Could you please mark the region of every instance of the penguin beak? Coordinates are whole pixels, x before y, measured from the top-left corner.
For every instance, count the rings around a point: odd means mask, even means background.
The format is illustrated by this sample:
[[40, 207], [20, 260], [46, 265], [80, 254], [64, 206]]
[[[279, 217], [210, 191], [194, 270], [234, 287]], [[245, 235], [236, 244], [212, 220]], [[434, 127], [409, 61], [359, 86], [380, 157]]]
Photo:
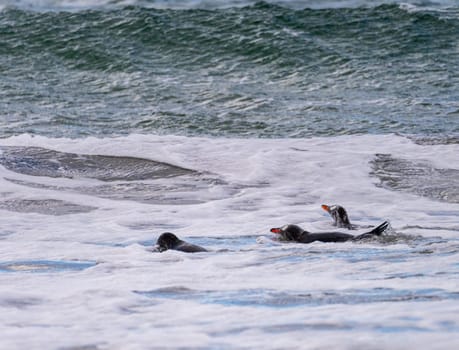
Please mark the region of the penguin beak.
[[324, 204], [320, 206], [322, 207], [322, 209], [328, 212], [330, 212], [330, 207]]
[[279, 234], [281, 233], [281, 229], [279, 228], [271, 228], [270, 232]]

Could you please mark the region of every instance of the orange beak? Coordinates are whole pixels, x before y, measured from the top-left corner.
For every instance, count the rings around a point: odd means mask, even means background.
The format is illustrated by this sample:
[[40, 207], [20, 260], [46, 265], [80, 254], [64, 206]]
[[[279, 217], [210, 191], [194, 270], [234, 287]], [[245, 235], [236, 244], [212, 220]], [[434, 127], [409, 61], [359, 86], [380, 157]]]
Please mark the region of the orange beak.
[[270, 232], [271, 231], [273, 233], [281, 234], [279, 233], [281, 233], [281, 229], [279, 228], [271, 228]]
[[330, 212], [330, 207], [324, 204], [320, 206], [322, 207], [322, 209], [328, 212]]

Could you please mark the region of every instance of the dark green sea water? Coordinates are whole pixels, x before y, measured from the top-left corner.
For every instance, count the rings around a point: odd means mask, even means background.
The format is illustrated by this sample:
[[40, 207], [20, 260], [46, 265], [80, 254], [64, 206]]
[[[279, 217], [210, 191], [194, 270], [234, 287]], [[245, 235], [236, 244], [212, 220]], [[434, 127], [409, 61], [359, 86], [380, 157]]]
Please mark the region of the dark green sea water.
[[145, 6], [103, 6], [71, 11], [34, 9], [26, 6], [6, 6], [0, 12], [0, 137], [28, 133], [53, 137], [115, 136], [136, 133], [236, 137], [295, 137], [393, 133], [449, 136], [459, 133], [459, 7], [409, 7], [396, 4], [332, 8], [303, 8], [259, 2], [248, 6], [158, 9]]

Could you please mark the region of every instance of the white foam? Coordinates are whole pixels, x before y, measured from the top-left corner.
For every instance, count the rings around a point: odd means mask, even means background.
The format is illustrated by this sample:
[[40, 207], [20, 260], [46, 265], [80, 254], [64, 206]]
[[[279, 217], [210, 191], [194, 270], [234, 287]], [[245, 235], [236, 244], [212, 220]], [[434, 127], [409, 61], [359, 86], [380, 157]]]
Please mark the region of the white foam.
[[[376, 340], [382, 347], [398, 348], [408, 340], [411, 345], [421, 349], [440, 348], [454, 344], [457, 339], [450, 339], [459, 322], [457, 300], [409, 301], [311, 305], [284, 308], [206, 303], [201, 299], [148, 297], [132, 291], [149, 291], [166, 287], [183, 287], [199, 291], [238, 291], [263, 290], [301, 294], [385, 289], [402, 291], [439, 289], [448, 292], [457, 291], [457, 279], [441, 277], [443, 272], [457, 271], [457, 253], [438, 242], [428, 249], [444, 249], [445, 255], [425, 254], [403, 243], [386, 246], [371, 244], [313, 244], [294, 248], [284, 244], [268, 244], [269, 228], [294, 222], [312, 230], [331, 229], [331, 220], [319, 205], [324, 203], [344, 205], [355, 223], [373, 225], [388, 219], [397, 232], [457, 239], [458, 218], [459, 205], [375, 187], [378, 180], [370, 176], [370, 162], [376, 153], [384, 153], [410, 160], [426, 160], [440, 167], [458, 169], [459, 145], [421, 146], [401, 136], [351, 136], [303, 139], [225, 139], [138, 135], [107, 139], [53, 139], [37, 136], [21, 135], [0, 140], [0, 146], [42, 147], [62, 152], [138, 157], [160, 161], [212, 174], [229, 183], [241, 185], [237, 194], [219, 193], [222, 199], [187, 205], [165, 205], [106, 199], [76, 192], [24, 186], [5, 179], [12, 179], [38, 183], [82, 186], [95, 184], [95, 179], [55, 179], [18, 174], [0, 166], [0, 198], [55, 199], [99, 208], [88, 213], [57, 216], [1, 210], [0, 246], [2, 261], [47, 260], [94, 260], [99, 264], [80, 272], [45, 273], [0, 273], [0, 328], [3, 346], [8, 349], [35, 348], [57, 348], [93, 345], [102, 348], [136, 349], [152, 347], [255, 348], [302, 348], [306, 343], [315, 348], [339, 347], [343, 348], [370, 347]], [[154, 255], [137, 242], [156, 238], [168, 224], [177, 228], [172, 230], [182, 237], [258, 235], [264, 237], [238, 251], [191, 255], [172, 251]], [[411, 225], [446, 228], [442, 230], [403, 229]], [[396, 329], [388, 339], [386, 326]], [[423, 276], [418, 278], [404, 278], [403, 274]]]
[[[2, 189], [28, 198], [52, 193], [53, 198], [76, 202], [80, 204], [91, 202], [107, 210], [107, 216], [115, 213], [118, 221], [130, 220], [132, 213], [140, 212], [143, 217], [146, 211], [164, 213], [163, 219], [172, 213], [176, 213], [170, 220], [176, 222], [191, 234], [233, 233], [226, 228], [235, 226], [236, 232], [253, 233], [263, 232], [263, 226], [256, 223], [297, 222], [312, 225], [316, 221], [323, 221], [325, 215], [319, 208], [321, 203], [341, 203], [352, 213], [357, 213], [362, 219], [371, 218], [370, 225], [388, 218], [396, 228], [413, 223], [413, 214], [418, 225], [421, 216], [428, 212], [457, 210], [457, 206], [407, 194], [382, 189], [375, 186], [378, 180], [369, 176], [371, 168], [369, 163], [377, 153], [391, 154], [397, 158], [428, 161], [438, 168], [458, 169], [457, 145], [420, 146], [403, 137], [391, 136], [346, 136], [335, 138], [260, 140], [190, 138], [171, 136], [152, 136], [132, 135], [126, 138], [104, 139], [91, 138], [83, 139], [52, 139], [23, 135], [1, 140], [0, 144], [42, 147], [62, 152], [126, 156], [151, 159], [203, 172], [209, 172], [228, 182], [248, 186], [233, 197], [193, 206], [149, 205], [140, 203], [108, 200], [63, 192], [59, 193], [43, 189], [33, 189], [2, 180]], [[42, 178], [40, 183], [60, 185], [64, 184], [79, 186], [96, 181], [87, 179], [56, 179]], [[26, 181], [38, 179], [2, 169], [1, 174], [5, 177]], [[448, 216], [441, 216], [435, 224], [443, 225], [449, 220]], [[252, 211], [239, 211], [237, 206], [249, 206]], [[89, 213], [84, 215], [100, 217], [100, 213]], [[434, 224], [429, 216], [430, 225]]]

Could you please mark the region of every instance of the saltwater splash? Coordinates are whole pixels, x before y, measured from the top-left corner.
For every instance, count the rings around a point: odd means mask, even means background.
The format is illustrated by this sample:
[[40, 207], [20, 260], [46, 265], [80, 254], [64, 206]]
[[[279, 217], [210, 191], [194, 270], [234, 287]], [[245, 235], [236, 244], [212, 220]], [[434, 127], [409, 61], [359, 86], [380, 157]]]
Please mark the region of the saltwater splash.
[[[1, 227], [0, 298], [2, 342], [9, 349], [27, 348], [32, 344], [46, 348], [52, 336], [55, 348], [151, 348], [151, 339], [159, 339], [157, 344], [178, 348], [229, 349], [244, 347], [248, 343], [268, 349], [289, 348], [301, 348], [307, 338], [312, 347], [370, 347], [375, 341], [393, 348], [408, 341], [420, 349], [430, 349], [433, 341], [441, 347], [451, 346], [459, 329], [458, 306], [459, 209], [456, 202], [439, 198], [437, 191], [417, 191], [424, 186], [443, 186], [442, 193], [454, 193], [454, 181], [449, 188], [447, 175], [457, 170], [458, 143], [451, 142], [420, 142], [400, 136], [349, 136], [303, 139], [238, 139], [135, 135], [116, 138], [49, 138], [40, 136], [22, 135], [0, 139], [0, 199]], [[360, 242], [299, 244], [276, 242], [268, 229], [292, 222], [314, 232], [336, 230], [320, 203], [340, 203], [346, 207], [353, 223], [365, 228], [390, 219], [392, 230], [375, 240]], [[206, 247], [207, 253], [189, 254], [176, 251], [153, 253], [151, 249], [160, 234], [169, 230], [189, 242]], [[161, 338], [178, 329], [187, 337]]]

